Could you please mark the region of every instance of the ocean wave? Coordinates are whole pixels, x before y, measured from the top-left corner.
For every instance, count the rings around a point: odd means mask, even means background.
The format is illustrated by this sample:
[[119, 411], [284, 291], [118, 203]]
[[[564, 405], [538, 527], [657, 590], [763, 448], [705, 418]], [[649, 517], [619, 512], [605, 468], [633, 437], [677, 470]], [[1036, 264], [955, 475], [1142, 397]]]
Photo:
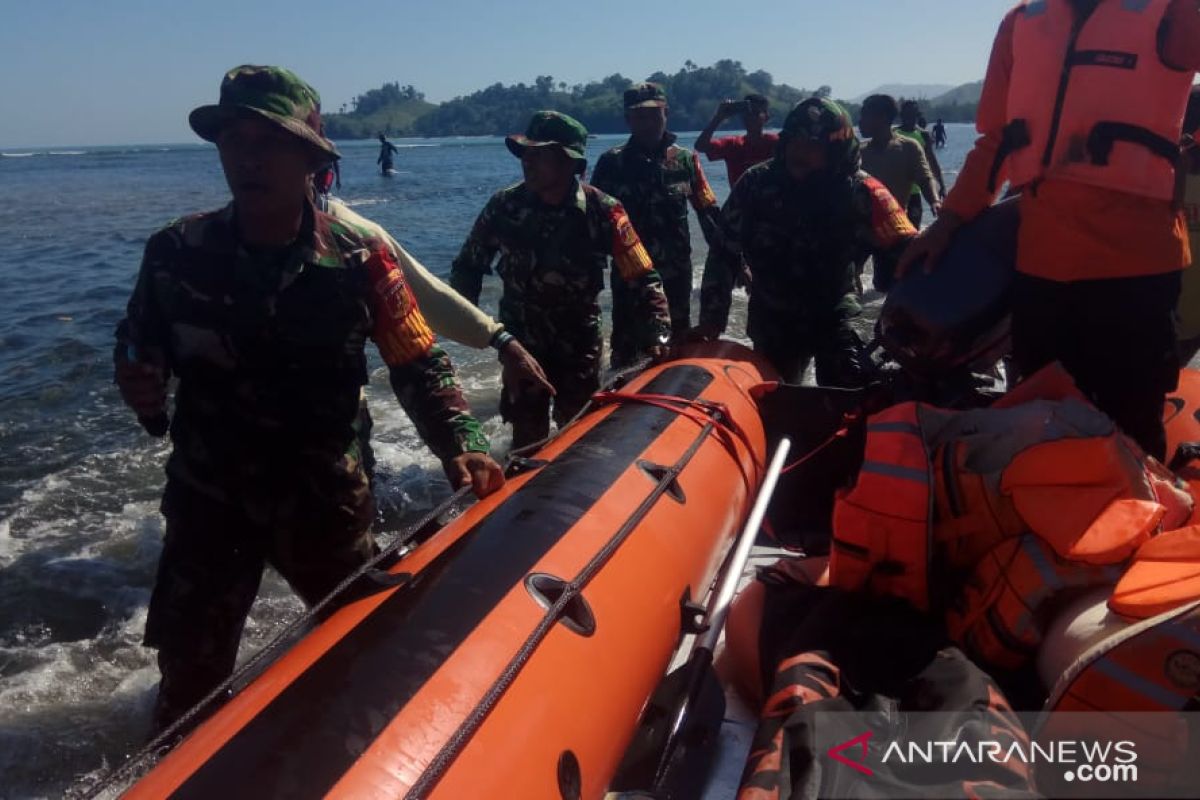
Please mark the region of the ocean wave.
[[88, 154], [88, 151], [78, 150], [66, 150], [62, 151], [48, 151], [47, 154], [54, 156], [75, 156]]
[[374, 205], [390, 203], [392, 201], [387, 198], [372, 198], [349, 200], [350, 199], [338, 198], [348, 207], [372, 206]]
[[38, 154], [32, 152], [12, 153], [0, 152], [0, 157], [9, 158], [20, 158], [31, 157]]

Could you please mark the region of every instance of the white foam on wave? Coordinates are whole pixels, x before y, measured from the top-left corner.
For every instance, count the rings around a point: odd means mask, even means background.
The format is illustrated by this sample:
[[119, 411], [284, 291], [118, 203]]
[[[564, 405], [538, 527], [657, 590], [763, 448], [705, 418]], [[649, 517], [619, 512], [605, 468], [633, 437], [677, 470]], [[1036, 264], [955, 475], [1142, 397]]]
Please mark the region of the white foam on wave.
[[48, 151], [48, 154], [54, 156], [71, 156], [86, 155], [88, 151], [77, 150], [52, 151]]
[[351, 207], [370, 206], [391, 203], [390, 199], [384, 198], [366, 198], [353, 200], [345, 199], [341, 200], [346, 206]]
[[0, 157], [11, 158], [22, 158], [31, 157], [37, 154], [32, 152], [10, 153], [4, 152], [0, 152]]

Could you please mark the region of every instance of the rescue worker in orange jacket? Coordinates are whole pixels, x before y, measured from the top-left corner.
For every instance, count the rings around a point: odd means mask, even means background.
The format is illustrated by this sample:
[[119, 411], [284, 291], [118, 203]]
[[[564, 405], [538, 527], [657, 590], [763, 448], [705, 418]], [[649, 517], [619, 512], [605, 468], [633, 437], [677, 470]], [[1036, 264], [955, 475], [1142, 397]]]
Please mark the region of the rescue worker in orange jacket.
[[1177, 385], [1179, 365], [1172, 318], [1180, 286], [1180, 270], [1190, 263], [1186, 226], [1179, 212], [1176, 167], [1184, 108], [1195, 70], [1200, 70], [1200, 0], [1024, 0], [1004, 18], [994, 43], [976, 121], [981, 137], [969, 155], [937, 221], [912, 244], [899, 265], [898, 275], [922, 261], [932, 269], [959, 227], [992, 203], [1005, 181], [1022, 193], [1017, 275], [1012, 317], [1013, 357], [1019, 372], [1028, 375], [1049, 362], [1060, 360], [1086, 394], [1151, 454], [1162, 460], [1168, 454], [1161, 418], [1164, 396]]

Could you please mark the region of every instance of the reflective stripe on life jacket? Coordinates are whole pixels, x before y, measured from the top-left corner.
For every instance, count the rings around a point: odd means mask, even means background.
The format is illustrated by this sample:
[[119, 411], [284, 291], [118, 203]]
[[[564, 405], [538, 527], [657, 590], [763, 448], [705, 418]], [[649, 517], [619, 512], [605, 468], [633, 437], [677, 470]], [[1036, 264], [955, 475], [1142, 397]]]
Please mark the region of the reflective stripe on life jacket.
[[1053, 610], [1053, 601], [1066, 592], [1094, 586], [1114, 585], [1121, 576], [1121, 566], [1097, 566], [1060, 559], [1051, 547], [1034, 535], [1026, 535], [1016, 539], [1009, 539], [991, 550], [980, 562], [962, 590], [959, 603], [947, 613], [947, 626], [953, 640], [960, 644], [968, 655], [986, 668], [1019, 669], [1037, 653]]
[[830, 585], [847, 589], [868, 589], [874, 592], [901, 597], [923, 610], [929, 609], [928, 562], [930, 551], [930, 462], [920, 423], [921, 405], [905, 402], [869, 419], [865, 457], [856, 485], [836, 502], [833, 524], [834, 531], [830, 561]]
[[992, 173], [993, 189], [1003, 160], [1008, 157], [1009, 182], [1020, 187], [1050, 176], [1161, 200], [1176, 198], [1176, 170], [1183, 116], [1193, 72], [1175, 70], [1164, 64], [1158, 53], [1158, 32], [1170, 0], [1101, 0], [1089, 17], [1078, 16], [1069, 0], [1027, 0], [1015, 20], [1011, 73], [1007, 106], [1008, 122]]

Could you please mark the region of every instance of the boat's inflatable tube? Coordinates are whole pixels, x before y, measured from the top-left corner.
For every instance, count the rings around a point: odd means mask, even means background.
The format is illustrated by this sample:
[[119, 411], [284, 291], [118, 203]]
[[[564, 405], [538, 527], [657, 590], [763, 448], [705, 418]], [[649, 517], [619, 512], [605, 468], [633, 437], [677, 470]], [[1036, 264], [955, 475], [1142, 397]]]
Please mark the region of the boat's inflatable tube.
[[890, 290], [876, 326], [882, 347], [909, 372], [930, 378], [963, 367], [993, 363], [1008, 350], [1011, 292], [1016, 266], [1017, 233], [1019, 226], [1018, 198], [1013, 198], [991, 207], [957, 233], [950, 247], [932, 273], [916, 267]]
[[308, 635], [182, 743], [127, 793], [130, 798], [391, 797], [421, 798], [518, 797], [528, 800], [601, 797], [631, 737], [643, 706], [662, 676], [682, 634], [681, 600], [702, 600], [755, 495], [764, 467], [766, 441], [750, 389], [765, 379], [758, 361], [738, 345], [716, 344], [646, 372], [564, 432], [538, 455], [533, 469], [475, 506], [391, 569], [408, 581], [347, 606]]

